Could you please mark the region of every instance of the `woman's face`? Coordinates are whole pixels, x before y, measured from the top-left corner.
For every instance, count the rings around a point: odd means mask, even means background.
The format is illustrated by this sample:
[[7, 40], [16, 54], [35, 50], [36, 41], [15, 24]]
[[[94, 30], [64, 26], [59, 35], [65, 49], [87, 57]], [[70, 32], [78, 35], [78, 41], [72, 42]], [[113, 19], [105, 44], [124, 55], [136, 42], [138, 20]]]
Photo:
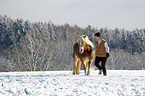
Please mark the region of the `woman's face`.
[[98, 40], [99, 42], [100, 38], [100, 37], [95, 36], [96, 40]]

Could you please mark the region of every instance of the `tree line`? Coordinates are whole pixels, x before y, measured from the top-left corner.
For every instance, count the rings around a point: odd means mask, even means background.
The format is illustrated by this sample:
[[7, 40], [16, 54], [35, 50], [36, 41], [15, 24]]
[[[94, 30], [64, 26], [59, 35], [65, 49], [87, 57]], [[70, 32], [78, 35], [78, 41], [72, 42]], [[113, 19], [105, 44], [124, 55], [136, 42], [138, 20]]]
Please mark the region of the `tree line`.
[[[38, 22], [32, 23], [28, 21], [24, 21], [23, 19], [19, 19], [13, 20], [10, 17], [6, 16], [0, 16], [0, 71], [37, 71], [60, 70], [72, 70], [73, 59], [72, 56], [73, 44], [76, 42], [78, 35], [83, 35], [81, 34], [87, 35], [92, 42], [95, 40], [94, 36], [95, 32], [100, 31], [102, 35], [103, 38], [107, 41], [110, 48], [110, 56], [107, 62], [107, 68], [110, 69], [145, 69], [144, 56], [145, 58], [145, 29], [136, 29], [131, 31], [123, 29], [116, 28], [114, 29], [102, 28], [100, 29], [92, 27], [89, 25], [85, 28], [78, 27], [77, 25], [71, 26], [68, 24], [60, 25], [56, 25], [51, 22]], [[92, 64], [93, 69], [94, 68], [94, 64]]]

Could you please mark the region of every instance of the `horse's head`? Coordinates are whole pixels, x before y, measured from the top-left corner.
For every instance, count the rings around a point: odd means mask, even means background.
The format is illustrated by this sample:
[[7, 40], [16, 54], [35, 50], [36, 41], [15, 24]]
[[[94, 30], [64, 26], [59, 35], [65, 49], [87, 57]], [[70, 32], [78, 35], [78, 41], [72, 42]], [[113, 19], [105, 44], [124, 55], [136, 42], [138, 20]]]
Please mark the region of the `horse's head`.
[[84, 47], [87, 45], [91, 46], [93, 49], [93, 43], [89, 40], [88, 36], [84, 35], [79, 35], [77, 41], [77, 42], [79, 45], [79, 53], [81, 53], [81, 55], [84, 51]]
[[86, 39], [86, 35], [79, 35], [78, 38], [77, 42], [79, 46], [79, 53], [81, 53], [81, 55], [84, 51], [85, 44], [84, 39], [85, 37]]

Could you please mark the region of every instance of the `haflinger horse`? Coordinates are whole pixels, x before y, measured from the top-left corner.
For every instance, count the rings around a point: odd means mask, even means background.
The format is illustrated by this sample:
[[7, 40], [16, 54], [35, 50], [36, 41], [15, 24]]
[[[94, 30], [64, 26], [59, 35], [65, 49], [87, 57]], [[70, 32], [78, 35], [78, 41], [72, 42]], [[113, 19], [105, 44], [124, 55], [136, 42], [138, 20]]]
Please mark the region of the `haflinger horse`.
[[[80, 69], [81, 63], [83, 64], [83, 68], [85, 73], [85, 75], [90, 75], [90, 68], [92, 63], [94, 59], [94, 57], [95, 51], [91, 51], [93, 52], [89, 51], [93, 48], [93, 43], [89, 40], [88, 36], [84, 35], [80, 35], [82, 36], [78, 36], [77, 42], [73, 45], [73, 61], [74, 59], [73, 66], [73, 72], [74, 76], [75, 74], [79, 75], [79, 71]], [[88, 69], [88, 71], [86, 70]], [[87, 74], [86, 72], [87, 71]]]

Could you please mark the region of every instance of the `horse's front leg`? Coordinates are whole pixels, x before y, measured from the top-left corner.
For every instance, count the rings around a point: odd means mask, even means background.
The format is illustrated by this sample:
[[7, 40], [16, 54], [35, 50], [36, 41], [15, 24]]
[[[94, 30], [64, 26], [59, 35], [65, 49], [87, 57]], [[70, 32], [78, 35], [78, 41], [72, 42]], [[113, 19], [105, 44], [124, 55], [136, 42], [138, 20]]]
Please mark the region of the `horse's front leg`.
[[87, 66], [86, 68], [86, 63], [82, 61], [83, 67], [85, 74], [86, 77], [87, 73], [86, 75]]
[[90, 75], [90, 71], [91, 63], [93, 62], [89, 61], [88, 64], [88, 70], [87, 75]]
[[81, 61], [82, 60], [78, 60], [77, 64], [76, 73], [78, 76], [80, 73]]
[[75, 75], [77, 71], [77, 64], [78, 60], [74, 59], [73, 66], [73, 75]]

